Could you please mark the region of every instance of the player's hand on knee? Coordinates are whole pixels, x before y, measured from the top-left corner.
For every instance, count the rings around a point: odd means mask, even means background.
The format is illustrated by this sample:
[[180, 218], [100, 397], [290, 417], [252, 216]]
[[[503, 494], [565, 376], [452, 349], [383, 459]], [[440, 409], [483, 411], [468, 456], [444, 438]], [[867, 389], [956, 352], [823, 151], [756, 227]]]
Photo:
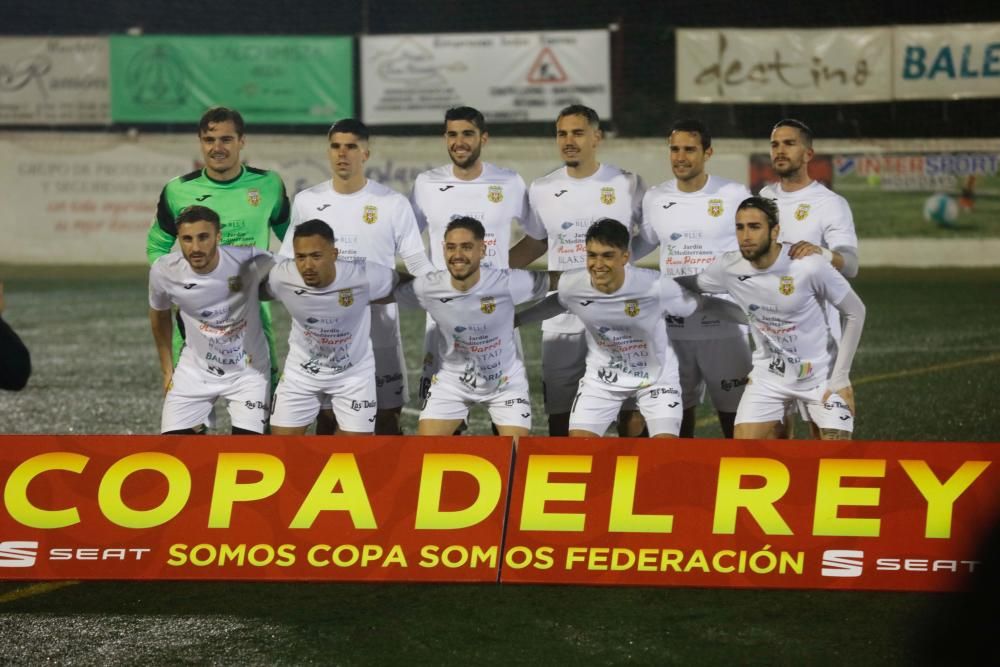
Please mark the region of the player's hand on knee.
[[835, 389], [827, 389], [824, 394], [822, 399], [824, 402], [828, 400], [831, 395], [835, 393], [845, 401], [852, 416], [856, 414], [855, 407], [855, 401], [852, 387], [849, 384], [843, 387]]

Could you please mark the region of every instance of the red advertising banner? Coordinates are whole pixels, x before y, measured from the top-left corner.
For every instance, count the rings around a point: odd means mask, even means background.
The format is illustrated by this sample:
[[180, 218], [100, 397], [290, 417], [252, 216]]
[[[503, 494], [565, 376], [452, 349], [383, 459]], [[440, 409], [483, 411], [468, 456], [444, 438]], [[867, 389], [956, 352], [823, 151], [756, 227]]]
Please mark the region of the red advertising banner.
[[0, 519], [0, 579], [136, 579], [497, 581], [512, 454], [510, 439], [493, 437], [433, 438], [313, 438], [101, 436], [0, 436], [0, 476], [4, 504]]
[[969, 443], [581, 440], [523, 438], [517, 451], [500, 582], [723, 587], [911, 590], [956, 590], [979, 565], [978, 544], [1000, 519], [1000, 444]]

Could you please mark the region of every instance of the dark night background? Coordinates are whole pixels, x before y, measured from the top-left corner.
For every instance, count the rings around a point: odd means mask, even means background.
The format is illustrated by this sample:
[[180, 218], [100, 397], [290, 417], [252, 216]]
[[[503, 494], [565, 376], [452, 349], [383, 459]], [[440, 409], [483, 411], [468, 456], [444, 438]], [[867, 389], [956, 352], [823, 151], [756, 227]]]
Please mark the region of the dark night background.
[[[707, 121], [716, 136], [764, 137], [777, 117], [792, 116], [807, 119], [820, 137], [974, 137], [997, 136], [996, 121], [1000, 104], [1000, 84], [997, 80], [998, 99], [822, 105], [708, 105], [675, 103], [673, 29], [686, 27], [807, 28], [955, 23], [1000, 22], [1000, 2], [917, 2], [902, 0], [854, 0], [819, 2], [745, 2], [713, 0], [694, 2], [597, 2], [593, 0], [533, 2], [453, 2], [438, 0], [372, 0], [348, 2], [341, 0], [306, 0], [288, 3], [262, 0], [203, 2], [176, 0], [162, 4], [125, 0], [106, 0], [101, 3], [6, 0], [0, 10], [0, 35], [108, 35], [139, 26], [147, 34], [204, 34], [331, 35], [581, 29], [596, 29], [615, 23], [621, 27], [611, 45], [615, 114], [611, 126], [623, 136], [660, 135], [675, 117], [696, 116]], [[523, 135], [550, 135], [550, 124], [492, 125], [494, 132]], [[439, 127], [396, 126], [379, 131], [396, 134], [437, 132]], [[265, 129], [280, 132], [312, 131], [311, 127], [273, 126]]]

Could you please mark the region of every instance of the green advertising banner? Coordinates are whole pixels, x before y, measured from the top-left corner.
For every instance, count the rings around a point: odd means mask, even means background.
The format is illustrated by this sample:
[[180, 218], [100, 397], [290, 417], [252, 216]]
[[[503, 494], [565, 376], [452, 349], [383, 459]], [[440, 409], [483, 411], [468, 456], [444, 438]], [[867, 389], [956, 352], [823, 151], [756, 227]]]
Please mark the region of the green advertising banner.
[[304, 123], [327, 124], [338, 118], [354, 115], [352, 37], [188, 36], [111, 36], [111, 62], [112, 122], [195, 122], [209, 106], [222, 105], [238, 109], [249, 123]]

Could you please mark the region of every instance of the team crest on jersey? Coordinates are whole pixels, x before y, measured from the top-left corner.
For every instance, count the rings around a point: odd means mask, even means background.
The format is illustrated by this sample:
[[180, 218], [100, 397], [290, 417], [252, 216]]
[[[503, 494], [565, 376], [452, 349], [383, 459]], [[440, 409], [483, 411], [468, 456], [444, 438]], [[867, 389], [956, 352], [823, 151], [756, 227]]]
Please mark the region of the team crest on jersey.
[[481, 303], [480, 307], [482, 312], [485, 314], [490, 314], [494, 312], [496, 308], [496, 304], [494, 298], [490, 296], [485, 296], [480, 299]]
[[503, 190], [502, 186], [498, 185], [491, 185], [488, 189], [487, 197], [490, 202], [495, 203], [500, 203], [503, 199]]
[[616, 199], [615, 189], [612, 187], [604, 187], [601, 189], [600, 200], [604, 205], [612, 205], [615, 203]]
[[778, 287], [780, 293], [786, 296], [791, 295], [795, 290], [794, 282], [792, 276], [783, 276], [780, 278], [779, 289]]
[[799, 221], [804, 220], [808, 216], [810, 209], [810, 205], [806, 203], [801, 203], [797, 208], [794, 214], [795, 219]]
[[378, 221], [377, 207], [372, 205], [365, 205], [363, 209], [363, 213], [362, 217], [363, 221], [367, 224], [373, 224]]
[[241, 277], [237, 275], [229, 278], [228, 283], [229, 290], [234, 293], [242, 291], [242, 281]]
[[250, 188], [247, 192], [247, 200], [250, 205], [255, 207], [259, 206], [260, 202], [260, 195], [259, 191], [255, 188]]
[[353, 293], [351, 289], [344, 289], [339, 291], [338, 292], [338, 301], [339, 305], [346, 308], [351, 306], [354, 302]]
[[635, 317], [639, 314], [640, 310], [637, 300], [626, 300], [624, 310], [625, 314], [630, 317]]
[[719, 199], [710, 199], [708, 202], [708, 207], [707, 211], [710, 216], [714, 217], [718, 217], [722, 215], [723, 211], [723, 200]]

